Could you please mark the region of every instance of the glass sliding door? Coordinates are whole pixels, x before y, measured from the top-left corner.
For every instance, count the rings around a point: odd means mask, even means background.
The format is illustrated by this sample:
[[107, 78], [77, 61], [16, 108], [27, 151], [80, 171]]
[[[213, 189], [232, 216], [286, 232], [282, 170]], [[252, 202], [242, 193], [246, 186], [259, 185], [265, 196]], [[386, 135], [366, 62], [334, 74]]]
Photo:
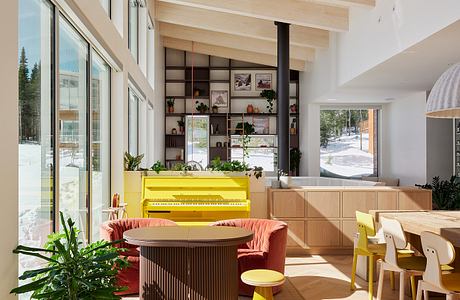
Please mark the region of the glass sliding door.
[[[19, 77], [19, 174], [19, 244], [34, 247], [42, 246], [53, 229], [53, 190], [54, 168], [54, 151], [53, 144], [54, 132], [52, 128], [53, 82], [52, 58], [53, 46], [53, 6], [47, 0], [19, 0], [19, 53], [18, 57], [19, 65], [18, 73]], [[42, 260], [20, 255], [19, 260], [19, 273], [36, 266]], [[16, 230], [10, 228], [5, 230]]]
[[103, 214], [102, 210], [108, 207], [110, 200], [110, 68], [106, 62], [94, 51], [92, 51], [91, 96], [91, 135], [92, 139], [91, 144], [91, 157], [92, 161], [91, 178], [91, 241], [99, 240], [99, 228], [101, 224], [108, 216]]
[[208, 165], [209, 157], [209, 116], [187, 116], [186, 119], [186, 162], [197, 162], [204, 168]]
[[138, 130], [139, 126], [138, 122], [139, 108], [139, 98], [130, 87], [128, 94], [129, 94], [128, 115], [128, 150], [131, 155], [138, 155]]
[[60, 15], [59, 22], [59, 97], [57, 113], [58, 117], [59, 139], [59, 210], [63, 212], [66, 217], [72, 217], [81, 232], [83, 237], [87, 237], [88, 172], [88, 120], [87, 116], [88, 108], [88, 44], [64, 17]]

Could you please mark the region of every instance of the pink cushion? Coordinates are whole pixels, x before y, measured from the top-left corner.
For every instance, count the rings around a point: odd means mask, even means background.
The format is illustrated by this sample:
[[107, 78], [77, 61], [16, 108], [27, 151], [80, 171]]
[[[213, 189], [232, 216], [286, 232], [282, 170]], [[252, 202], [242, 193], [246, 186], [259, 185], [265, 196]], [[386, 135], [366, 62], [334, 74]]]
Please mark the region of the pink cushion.
[[[240, 274], [248, 270], [261, 268], [274, 270], [284, 274], [285, 258], [286, 254], [287, 232], [287, 224], [280, 221], [264, 219], [235, 219], [229, 220], [219, 221], [211, 224], [211, 226], [229, 226], [245, 228], [254, 232], [254, 236], [253, 240], [238, 247], [238, 261]], [[245, 284], [240, 280], [240, 295], [252, 296], [254, 291], [254, 287]], [[272, 289], [275, 294], [281, 290], [281, 286]]]
[[[101, 239], [108, 241], [113, 241], [123, 239], [123, 233], [128, 230], [143, 227], [166, 226], [178, 226], [175, 222], [166, 219], [150, 218], [132, 218], [130, 219], [124, 219], [109, 221], [102, 223], [100, 233]], [[133, 245], [123, 242], [113, 246], [120, 248], [125, 248], [128, 250], [121, 253], [121, 257], [126, 257], [130, 264], [128, 268], [119, 271], [117, 277], [117, 284], [120, 286], [127, 286], [128, 290], [118, 293], [120, 295], [135, 294], [139, 294], [139, 246]]]

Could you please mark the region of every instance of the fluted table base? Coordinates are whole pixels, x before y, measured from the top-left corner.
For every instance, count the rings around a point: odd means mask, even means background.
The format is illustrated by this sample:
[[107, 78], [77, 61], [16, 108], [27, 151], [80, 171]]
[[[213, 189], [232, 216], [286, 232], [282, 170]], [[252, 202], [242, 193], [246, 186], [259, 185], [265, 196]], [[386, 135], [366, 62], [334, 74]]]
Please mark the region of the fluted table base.
[[140, 299], [150, 300], [157, 299], [180, 300], [184, 299], [199, 300], [234, 300], [238, 298], [238, 282], [237, 245], [229, 246], [191, 248], [187, 247], [153, 247], [141, 246], [140, 267]]

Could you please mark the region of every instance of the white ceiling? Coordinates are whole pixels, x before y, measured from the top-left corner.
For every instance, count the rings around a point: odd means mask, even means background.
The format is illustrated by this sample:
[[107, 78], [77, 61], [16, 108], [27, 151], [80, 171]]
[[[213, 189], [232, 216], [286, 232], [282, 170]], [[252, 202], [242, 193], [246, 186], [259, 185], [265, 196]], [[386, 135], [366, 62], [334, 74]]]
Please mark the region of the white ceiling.
[[387, 91], [389, 95], [384, 97], [389, 98], [393, 97], [392, 94], [398, 94], [405, 91], [426, 91], [431, 89], [437, 79], [450, 65], [460, 61], [460, 21], [456, 22], [406, 50], [396, 55], [379, 65], [353, 79], [341, 87], [339, 91], [356, 90], [378, 90], [379, 94], [383, 91]]

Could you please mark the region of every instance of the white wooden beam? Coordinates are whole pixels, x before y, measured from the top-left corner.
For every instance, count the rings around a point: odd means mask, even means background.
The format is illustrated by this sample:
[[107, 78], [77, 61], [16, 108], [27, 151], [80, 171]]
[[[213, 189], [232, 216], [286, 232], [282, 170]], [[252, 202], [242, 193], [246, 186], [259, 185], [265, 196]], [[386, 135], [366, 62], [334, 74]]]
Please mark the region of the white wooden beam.
[[[275, 42], [277, 41], [276, 27], [272, 21], [265, 20], [219, 12], [156, 1], [156, 19], [159, 21], [181, 25], [196, 28], [255, 38]], [[324, 30], [293, 25], [290, 31], [290, 41], [292, 45], [304, 47], [323, 48], [327, 48], [329, 44], [329, 32]]]
[[221, 12], [274, 21], [278, 21], [296, 25], [316, 28], [334, 31], [348, 31], [348, 8], [321, 4], [309, 1], [287, 0], [224, 0], [220, 1], [212, 0], [158, 0], [161, 2], [166, 2]]
[[[315, 2], [332, 5], [343, 7], [360, 7], [371, 8], [375, 7], [375, 0], [312, 0]], [[311, 0], [302, 0], [306, 2], [309, 1], [313, 1]]]
[[[186, 51], [193, 51], [197, 53], [222, 57], [232, 59], [248, 62], [272, 66], [277, 66], [277, 61], [276, 56], [247, 51], [224, 47], [189, 41], [167, 37], [162, 37], [164, 47]], [[290, 66], [291, 69], [301, 71], [305, 71], [305, 61], [291, 59]]]
[[[205, 30], [167, 23], [161, 22], [159, 27], [160, 35], [174, 38], [219, 46], [260, 53], [272, 55], [277, 55], [277, 46], [275, 42], [252, 38]], [[302, 60], [313, 61], [315, 56], [315, 50], [311, 48], [306, 48], [293, 45], [290, 50], [290, 54], [291, 58]]]

